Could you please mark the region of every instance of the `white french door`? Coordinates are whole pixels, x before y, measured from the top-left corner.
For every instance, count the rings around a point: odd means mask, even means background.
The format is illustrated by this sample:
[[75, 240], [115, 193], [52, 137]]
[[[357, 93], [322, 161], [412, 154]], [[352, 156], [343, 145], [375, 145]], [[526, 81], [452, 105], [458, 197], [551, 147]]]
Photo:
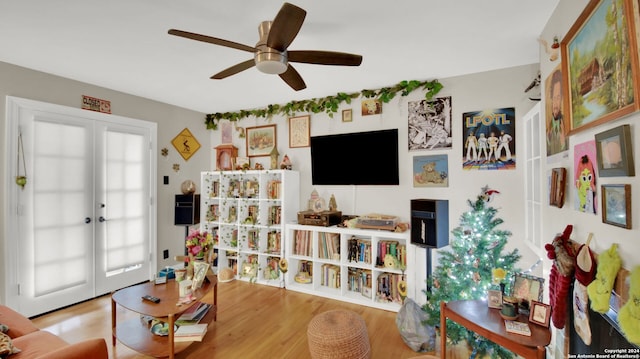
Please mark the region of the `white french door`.
[[[152, 201], [155, 196], [153, 181], [155, 169], [155, 124], [53, 105], [26, 100], [8, 98], [8, 117], [16, 136], [21, 136], [27, 179], [26, 187], [19, 190], [10, 186], [9, 217], [14, 216], [15, 221], [9, 220], [11, 241], [5, 241], [5, 257], [9, 255], [9, 269], [5, 276], [7, 302], [27, 316], [39, 314], [100, 295], [150, 278], [153, 258], [149, 255], [155, 247], [155, 206]], [[17, 149], [13, 162], [16, 173], [23, 162], [17, 158]]]

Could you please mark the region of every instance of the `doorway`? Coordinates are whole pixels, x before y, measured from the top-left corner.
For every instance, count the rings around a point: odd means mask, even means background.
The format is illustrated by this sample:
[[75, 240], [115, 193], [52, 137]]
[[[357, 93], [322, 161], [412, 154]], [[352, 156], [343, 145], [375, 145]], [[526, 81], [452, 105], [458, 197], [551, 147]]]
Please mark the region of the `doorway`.
[[[155, 123], [137, 120], [23, 99], [9, 97], [7, 103], [8, 136], [15, 140], [7, 160], [10, 177], [8, 188], [8, 235], [5, 239], [5, 257], [8, 267], [5, 277], [6, 303], [27, 316], [36, 315], [101, 295], [151, 278], [155, 260], [151, 255], [156, 243], [155, 220], [156, 136], [157, 128]], [[28, 178], [23, 189], [14, 183], [13, 177], [24, 174]]]

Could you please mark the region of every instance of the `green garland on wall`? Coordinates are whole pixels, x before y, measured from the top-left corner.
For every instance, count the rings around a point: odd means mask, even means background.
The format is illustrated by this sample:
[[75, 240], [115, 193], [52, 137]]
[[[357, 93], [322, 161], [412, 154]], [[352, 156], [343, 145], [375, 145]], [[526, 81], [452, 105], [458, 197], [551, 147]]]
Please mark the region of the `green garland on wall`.
[[265, 108], [261, 108], [249, 110], [242, 110], [235, 112], [214, 113], [206, 115], [205, 122], [207, 129], [216, 130], [219, 120], [238, 121], [242, 119], [250, 117], [263, 118], [271, 118], [275, 115], [284, 115], [289, 116], [298, 112], [318, 113], [323, 112], [327, 113], [331, 119], [342, 103], [350, 104], [352, 99], [360, 97], [377, 99], [384, 103], [388, 103], [397, 95], [405, 96], [418, 89], [426, 90], [425, 99], [430, 101], [444, 86], [436, 80], [428, 81], [421, 81], [413, 80], [411, 81], [402, 81], [391, 87], [385, 87], [380, 89], [370, 90], [362, 90], [361, 92], [349, 93], [340, 92], [335, 95], [322, 98], [315, 98], [307, 100], [296, 101], [292, 101], [284, 105], [273, 104], [269, 105]]

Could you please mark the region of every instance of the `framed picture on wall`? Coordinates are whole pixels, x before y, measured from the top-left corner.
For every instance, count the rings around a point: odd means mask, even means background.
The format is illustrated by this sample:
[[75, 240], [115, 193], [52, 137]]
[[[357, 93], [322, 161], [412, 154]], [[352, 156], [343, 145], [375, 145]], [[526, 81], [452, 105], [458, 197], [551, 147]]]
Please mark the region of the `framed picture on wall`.
[[303, 116], [293, 117], [289, 118], [289, 148], [310, 147], [310, 117], [308, 114]]
[[246, 128], [246, 152], [248, 157], [269, 156], [271, 152], [276, 146], [276, 124], [271, 125], [266, 125]]
[[603, 177], [626, 176], [635, 176], [635, 172], [631, 142], [631, 136], [630, 125], [624, 125], [599, 133], [595, 135], [596, 142], [597, 160], [599, 176]]
[[602, 221], [605, 223], [624, 228], [631, 229], [631, 185], [627, 184], [610, 184], [601, 186], [602, 196]]
[[561, 43], [563, 74], [563, 89], [565, 96], [565, 115], [568, 116], [569, 134], [588, 129], [636, 111], [638, 107], [638, 72], [637, 55], [637, 41], [635, 31], [635, 23], [626, 19], [635, 19], [632, 0], [591, 0], [567, 33]]

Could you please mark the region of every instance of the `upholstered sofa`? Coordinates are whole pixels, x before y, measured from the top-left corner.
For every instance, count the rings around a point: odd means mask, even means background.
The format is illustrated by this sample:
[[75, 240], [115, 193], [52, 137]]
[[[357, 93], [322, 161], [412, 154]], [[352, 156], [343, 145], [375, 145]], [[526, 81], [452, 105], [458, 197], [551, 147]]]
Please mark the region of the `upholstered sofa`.
[[27, 358], [32, 359], [42, 358], [53, 359], [79, 359], [83, 358], [102, 359], [108, 359], [108, 351], [106, 343], [103, 338], [90, 339], [77, 343], [73, 344], [68, 343], [52, 333], [43, 330], [39, 330], [30, 320], [8, 307], [0, 304], [0, 324], [7, 326], [8, 330], [6, 333], [11, 339], [13, 346], [19, 349], [20, 352], [8, 355], [7, 359], [23, 359]]

